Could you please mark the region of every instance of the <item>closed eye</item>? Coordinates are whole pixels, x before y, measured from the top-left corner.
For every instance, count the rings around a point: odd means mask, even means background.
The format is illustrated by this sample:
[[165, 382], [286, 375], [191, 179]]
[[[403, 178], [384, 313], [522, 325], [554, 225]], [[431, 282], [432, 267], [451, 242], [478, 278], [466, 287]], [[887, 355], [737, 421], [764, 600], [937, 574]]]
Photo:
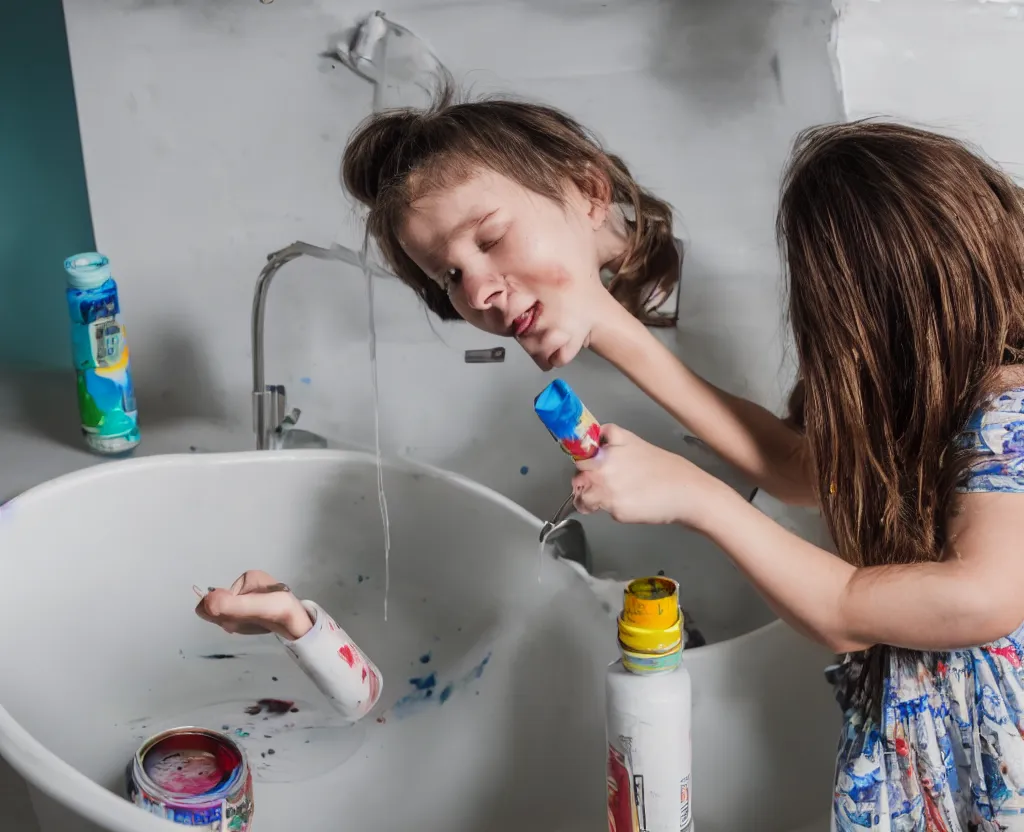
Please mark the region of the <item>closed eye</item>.
[[496, 246], [503, 240], [503, 236], [491, 241], [483, 241], [478, 244], [478, 247], [481, 252], [486, 252], [492, 249]]
[[441, 277], [442, 286], [446, 293], [450, 292], [452, 286], [460, 285], [459, 284], [462, 278], [462, 273], [460, 269], [456, 268], [450, 268], [445, 271]]

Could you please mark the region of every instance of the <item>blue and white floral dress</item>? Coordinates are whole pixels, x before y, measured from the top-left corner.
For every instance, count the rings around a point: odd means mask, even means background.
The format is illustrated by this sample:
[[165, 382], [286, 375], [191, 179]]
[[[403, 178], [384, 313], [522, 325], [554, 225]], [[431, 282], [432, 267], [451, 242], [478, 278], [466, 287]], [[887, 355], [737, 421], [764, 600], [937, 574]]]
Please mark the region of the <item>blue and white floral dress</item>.
[[[851, 656], [828, 672], [845, 715], [839, 746], [833, 809], [833, 829], [837, 832], [1024, 832], [1024, 623], [1018, 630], [988, 645], [949, 652], [925, 654], [893, 650], [886, 659], [880, 709], [866, 707], [858, 682], [865, 669], [863, 654]], [[1023, 387], [1001, 395], [973, 418], [962, 440], [979, 455], [960, 488], [962, 492], [1024, 493], [1024, 391]], [[1024, 570], [1024, 539], [1020, 540], [1020, 568]], [[1018, 511], [1024, 514], [1024, 499]]]

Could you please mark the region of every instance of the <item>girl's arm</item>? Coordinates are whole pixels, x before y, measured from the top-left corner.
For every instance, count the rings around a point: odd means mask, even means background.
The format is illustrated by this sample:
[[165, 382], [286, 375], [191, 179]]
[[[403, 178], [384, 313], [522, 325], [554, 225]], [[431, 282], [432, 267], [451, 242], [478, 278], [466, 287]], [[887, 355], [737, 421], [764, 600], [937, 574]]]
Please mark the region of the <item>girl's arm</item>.
[[657, 447], [614, 425], [604, 425], [602, 451], [593, 459], [576, 463], [580, 470], [573, 482], [577, 506], [582, 513], [604, 510], [621, 523], [678, 523], [701, 532], [721, 547], [748, 577], [781, 618], [806, 635], [840, 653], [856, 651], [880, 643], [922, 650], [952, 649], [986, 643], [1008, 635], [1024, 621], [1024, 481], [1016, 493], [958, 493], [958, 511], [949, 524], [949, 545], [943, 562], [858, 569], [779, 526], [731, 488], [683, 458]]
[[815, 499], [804, 437], [762, 406], [718, 389], [688, 369], [640, 322], [615, 302], [615, 309], [607, 308], [600, 325], [592, 330], [589, 347], [615, 366], [650, 397], [756, 485], [783, 502], [804, 505], [815, 505]]
[[951, 525], [951, 542], [943, 562], [856, 568], [782, 528], [726, 487], [715, 486], [719, 494], [692, 524], [725, 550], [785, 621], [838, 653], [857, 651], [879, 643], [921, 650], [953, 649], [989, 643], [1014, 631], [1024, 620], [1024, 495], [985, 493], [961, 495], [961, 512]]

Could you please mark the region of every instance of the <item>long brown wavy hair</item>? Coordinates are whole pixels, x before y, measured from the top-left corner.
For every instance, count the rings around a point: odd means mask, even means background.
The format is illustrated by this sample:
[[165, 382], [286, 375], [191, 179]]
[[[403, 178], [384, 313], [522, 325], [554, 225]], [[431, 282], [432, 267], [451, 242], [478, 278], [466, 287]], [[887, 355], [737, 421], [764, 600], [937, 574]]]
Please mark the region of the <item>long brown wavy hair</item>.
[[[959, 141], [918, 129], [890, 123], [864, 121], [811, 129], [799, 135], [783, 183], [777, 230], [789, 272], [789, 311], [799, 363], [799, 377], [790, 399], [790, 422], [806, 433], [818, 502], [840, 555], [856, 567], [941, 560], [954, 491], [970, 460], [956, 440], [985, 399], [1005, 387], [1004, 367], [1024, 362], [1024, 197], [1011, 179]], [[904, 664], [922, 655], [888, 645], [876, 645], [833, 677], [840, 705], [881, 716], [883, 685], [892, 663]], [[939, 654], [924, 655], [933, 667]]]
[[567, 114], [549, 106], [497, 97], [459, 103], [450, 77], [443, 77], [432, 105], [426, 109], [397, 109], [372, 115], [355, 130], [346, 147], [342, 167], [343, 187], [368, 209], [367, 229], [377, 243], [388, 266], [443, 320], [460, 319], [444, 290], [408, 257], [400, 244], [397, 231], [409, 204], [432, 189], [457, 184], [481, 167], [500, 173], [531, 191], [562, 203], [567, 183], [573, 183], [586, 195], [610, 191], [611, 202], [626, 208], [629, 239], [627, 249], [608, 290], [634, 316], [651, 326], [675, 325], [676, 318], [655, 310], [677, 285], [680, 265], [672, 231], [671, 207], [637, 184], [622, 159], [604, 150], [597, 138]]
[[940, 560], [946, 543], [946, 522], [957, 484], [968, 460], [955, 441], [973, 414], [999, 387], [1003, 368], [1024, 361], [1024, 201], [1021, 189], [1006, 175], [958, 140], [907, 126], [869, 121], [813, 128], [800, 135], [784, 178], [777, 230], [789, 272], [789, 311], [799, 363], [799, 381], [791, 399], [791, 418], [806, 433], [819, 503], [841, 557], [858, 567]]

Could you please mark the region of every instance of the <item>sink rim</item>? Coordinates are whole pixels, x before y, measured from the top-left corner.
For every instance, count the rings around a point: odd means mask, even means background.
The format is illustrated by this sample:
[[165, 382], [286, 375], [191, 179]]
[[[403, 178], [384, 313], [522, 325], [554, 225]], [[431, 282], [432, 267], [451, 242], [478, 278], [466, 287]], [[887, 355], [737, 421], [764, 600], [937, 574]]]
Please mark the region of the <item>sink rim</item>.
[[[166, 832], [175, 824], [145, 812], [91, 779], [51, 751], [25, 729], [0, 702], [0, 754], [35, 789], [90, 821], [119, 832]], [[78, 487], [128, 469], [150, 470], [160, 468], [215, 466], [227, 464], [279, 464], [301, 462], [352, 462], [376, 464], [376, 455], [365, 451], [332, 449], [299, 449], [267, 452], [254, 450], [210, 453], [178, 453], [114, 460], [61, 475], [26, 490], [0, 506], [0, 515], [15, 513], [25, 504], [48, 499], [71, 487]], [[406, 458], [384, 458], [383, 465], [392, 470], [427, 475], [498, 504], [539, 532], [544, 522], [504, 495], [465, 476], [431, 465]], [[718, 653], [766, 636], [785, 624], [778, 618], [736, 637], [693, 649], [703, 659], [711, 659]]]

